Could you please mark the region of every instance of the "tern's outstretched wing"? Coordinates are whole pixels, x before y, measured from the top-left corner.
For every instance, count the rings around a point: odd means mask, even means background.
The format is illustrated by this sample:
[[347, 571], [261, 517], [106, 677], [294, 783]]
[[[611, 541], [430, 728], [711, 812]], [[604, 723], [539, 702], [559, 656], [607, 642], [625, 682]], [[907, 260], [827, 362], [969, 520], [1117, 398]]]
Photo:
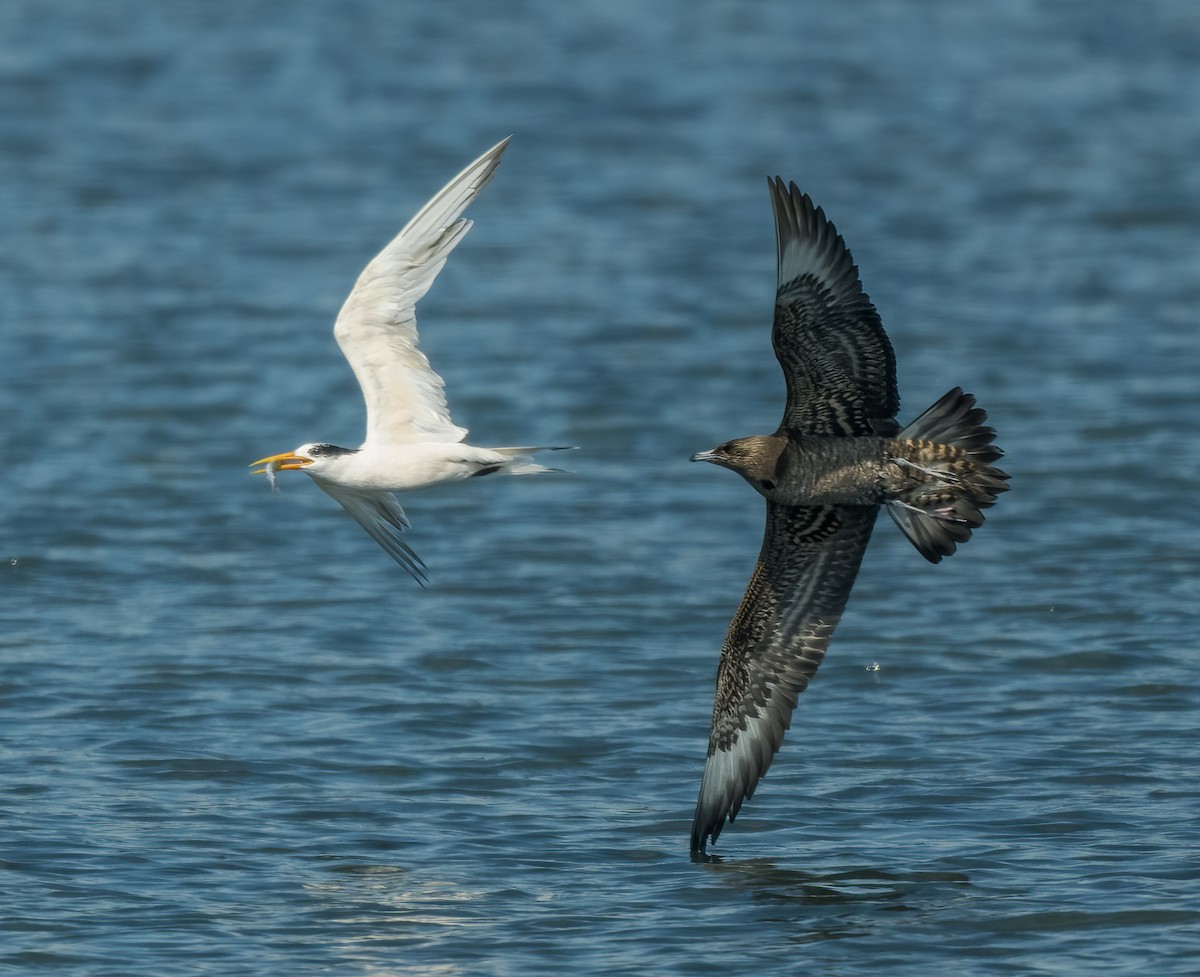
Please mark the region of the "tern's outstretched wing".
[[900, 430], [894, 419], [899, 409], [895, 357], [876, 310], [861, 285], [853, 258], [838, 232], [807, 194], [777, 178], [769, 182], [776, 223], [778, 250], [778, 286], [772, 342], [786, 379], [787, 400], [781, 428], [802, 434], [891, 435]]
[[473, 223], [459, 216], [491, 178], [509, 141], [505, 139], [473, 162], [438, 192], [364, 269], [338, 315], [334, 334], [362, 389], [367, 409], [366, 444], [382, 445], [422, 441], [460, 442], [468, 432], [452, 422], [444, 392], [444, 383], [418, 347], [415, 307], [431, 286], [451, 252]]
[[428, 584], [428, 577], [424, 563], [402, 538], [402, 534], [410, 525], [402, 508], [392, 494], [384, 492], [364, 492], [351, 490], [322, 480], [313, 479], [314, 483], [344, 507], [347, 512], [357, 520], [372, 538], [423, 587]]
[[768, 502], [763, 546], [748, 588], [728, 631], [719, 662], [709, 747], [692, 829], [691, 850], [702, 853], [709, 837], [715, 842], [727, 818], [732, 821], [769, 766], [789, 725], [798, 697], [817, 670], [849, 596], [878, 511], [878, 506], [826, 507], [787, 507]]

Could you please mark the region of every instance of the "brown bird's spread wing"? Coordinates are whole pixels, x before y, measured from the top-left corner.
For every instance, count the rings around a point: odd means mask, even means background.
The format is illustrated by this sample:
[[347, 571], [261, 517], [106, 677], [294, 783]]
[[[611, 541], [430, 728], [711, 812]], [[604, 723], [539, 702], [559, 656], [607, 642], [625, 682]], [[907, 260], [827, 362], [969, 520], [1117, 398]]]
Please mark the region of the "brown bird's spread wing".
[[703, 852], [709, 836], [715, 842], [727, 818], [732, 821], [745, 800], [750, 797], [781, 743], [798, 698], [820, 665], [828, 643], [844, 609], [878, 512], [878, 506], [829, 507], [823, 506], [785, 507], [768, 501], [764, 543], [748, 588], [728, 631], [719, 662], [709, 747], [692, 829], [692, 851]]
[[852, 256], [836, 229], [809, 197], [777, 177], [769, 182], [776, 223], [778, 250], [778, 286], [772, 340], [786, 379], [787, 400], [781, 428], [801, 434], [892, 435], [900, 429], [895, 421], [899, 406], [894, 353], [874, 306], [862, 288]]

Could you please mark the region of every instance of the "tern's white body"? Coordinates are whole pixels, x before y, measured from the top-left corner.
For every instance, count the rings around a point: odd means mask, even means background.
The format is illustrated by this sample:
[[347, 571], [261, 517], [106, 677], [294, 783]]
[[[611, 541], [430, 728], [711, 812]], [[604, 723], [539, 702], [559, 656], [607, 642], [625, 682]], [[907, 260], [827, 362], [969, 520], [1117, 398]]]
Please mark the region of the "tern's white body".
[[362, 389], [367, 411], [367, 437], [357, 450], [321, 443], [305, 444], [293, 451], [259, 460], [264, 473], [297, 468], [309, 474], [321, 489], [338, 501], [390, 555], [422, 583], [425, 578], [423, 563], [399, 536], [409, 525], [393, 493], [494, 473], [525, 474], [555, 471], [533, 462], [530, 456], [541, 447], [481, 448], [464, 443], [468, 430], [453, 423], [444, 393], [444, 383], [419, 348], [414, 306], [430, 287], [451, 252], [472, 225], [460, 215], [491, 178], [507, 145], [507, 138], [474, 161], [444, 187], [364, 269], [340, 312], [333, 332]]
[[[461, 442], [413, 442], [381, 450], [369, 447], [323, 459], [319, 458], [302, 469], [333, 495], [340, 489], [358, 491], [395, 493], [425, 488], [444, 483], [502, 471], [509, 474], [523, 474], [553, 471], [530, 461], [529, 454], [541, 448], [481, 448]], [[303, 457], [305, 450], [321, 446], [311, 445], [297, 449], [296, 455]]]

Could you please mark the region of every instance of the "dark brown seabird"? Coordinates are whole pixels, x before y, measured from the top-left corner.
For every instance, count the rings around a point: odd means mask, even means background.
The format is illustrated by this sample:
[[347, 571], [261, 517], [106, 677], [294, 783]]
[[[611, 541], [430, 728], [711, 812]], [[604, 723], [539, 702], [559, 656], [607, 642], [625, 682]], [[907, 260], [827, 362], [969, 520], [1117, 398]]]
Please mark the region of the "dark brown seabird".
[[777, 230], [778, 282], [772, 341], [786, 380], [786, 407], [775, 434], [737, 439], [691, 457], [736, 471], [767, 499], [764, 539], [748, 588], [728, 630], [719, 661], [709, 747], [692, 828], [691, 851], [701, 854], [750, 796], [779, 748], [798, 698], [817, 670], [844, 609], [881, 504], [921, 554], [936, 564], [984, 522], [981, 512], [1008, 488], [1008, 475], [990, 464], [1003, 456], [973, 397], [956, 386], [903, 430], [895, 419], [899, 406], [894, 353], [842, 237], [807, 195], [778, 178], [769, 182]]

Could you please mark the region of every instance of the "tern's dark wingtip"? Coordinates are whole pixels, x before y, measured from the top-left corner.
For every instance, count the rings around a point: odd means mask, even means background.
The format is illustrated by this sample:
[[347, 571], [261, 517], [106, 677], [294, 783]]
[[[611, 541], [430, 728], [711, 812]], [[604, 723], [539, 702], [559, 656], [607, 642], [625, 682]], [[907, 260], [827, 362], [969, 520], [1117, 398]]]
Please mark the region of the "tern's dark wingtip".
[[424, 590], [429, 589], [430, 581], [426, 566], [415, 554], [411, 554], [411, 559], [402, 560], [395, 554], [389, 553], [397, 564]]

